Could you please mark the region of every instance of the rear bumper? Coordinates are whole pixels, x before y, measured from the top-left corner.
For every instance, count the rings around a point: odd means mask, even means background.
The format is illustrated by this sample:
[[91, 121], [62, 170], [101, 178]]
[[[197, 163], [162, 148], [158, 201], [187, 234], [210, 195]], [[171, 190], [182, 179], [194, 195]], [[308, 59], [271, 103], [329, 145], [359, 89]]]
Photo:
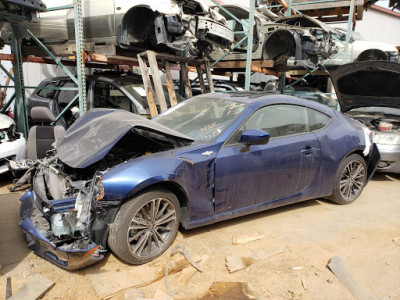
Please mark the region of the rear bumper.
[[[37, 205], [35, 199], [34, 191], [28, 191], [21, 199], [21, 204], [20, 217], [21, 215], [20, 225], [26, 236], [28, 243], [27, 247], [35, 252], [36, 254], [60, 267], [70, 270], [79, 269], [88, 266], [97, 262], [104, 258], [103, 254], [98, 253], [101, 246], [91, 243], [81, 248], [78, 243], [75, 248], [79, 248], [79, 249], [69, 249], [63, 248], [65, 245], [58, 246], [51, 241], [46, 237], [43, 229], [46, 225], [47, 220]], [[38, 228], [40, 224], [45, 224], [42, 229]], [[70, 245], [67, 247], [72, 248]]]
[[378, 147], [381, 155], [381, 159], [378, 165], [377, 170], [378, 172], [399, 173], [400, 173], [400, 145], [395, 145], [377, 144]]

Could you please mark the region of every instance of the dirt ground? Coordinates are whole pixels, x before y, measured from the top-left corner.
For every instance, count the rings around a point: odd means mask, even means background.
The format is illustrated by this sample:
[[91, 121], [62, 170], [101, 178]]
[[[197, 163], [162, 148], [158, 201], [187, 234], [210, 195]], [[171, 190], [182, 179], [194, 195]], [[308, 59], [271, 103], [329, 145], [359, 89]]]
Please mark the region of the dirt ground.
[[[214, 281], [239, 282], [248, 282], [261, 299], [355, 299], [352, 295], [327, 267], [327, 263], [334, 256], [339, 256], [357, 281], [373, 294], [377, 299], [400, 299], [400, 176], [377, 174], [368, 185], [359, 199], [351, 205], [341, 206], [322, 200], [313, 200], [236, 219], [189, 231], [181, 230], [174, 245], [184, 245], [192, 256], [207, 254], [208, 258], [202, 272], [197, 272], [173, 299], [194, 299], [201, 298]], [[108, 255], [103, 262], [79, 271], [71, 272], [63, 270], [39, 257], [26, 248], [26, 242], [18, 226], [19, 199], [22, 193], [8, 193], [6, 187], [10, 180], [9, 176], [2, 175], [0, 179], [0, 262], [2, 266], [0, 282], [0, 299], [4, 298], [6, 287], [6, 278], [11, 277], [13, 294], [36, 275], [40, 274], [55, 282], [54, 286], [42, 299], [100, 299], [90, 279], [90, 274], [102, 274], [106, 280], [102, 288], [112, 287], [119, 278], [125, 280], [132, 278], [133, 282], [144, 275], [144, 270], [164, 265], [168, 256], [169, 250], [154, 263], [144, 267], [130, 266], [121, 262], [112, 255]], [[153, 298], [157, 290], [167, 292], [164, 279], [137, 289], [118, 293], [110, 299], [136, 299], [141, 297]], [[225, 264], [226, 255], [258, 255], [259, 259], [246, 268], [230, 274]], [[232, 245], [232, 238], [239, 236], [249, 236], [260, 233], [264, 238], [239, 245]], [[180, 288], [177, 284], [179, 273], [169, 276], [170, 285], [174, 289]]]

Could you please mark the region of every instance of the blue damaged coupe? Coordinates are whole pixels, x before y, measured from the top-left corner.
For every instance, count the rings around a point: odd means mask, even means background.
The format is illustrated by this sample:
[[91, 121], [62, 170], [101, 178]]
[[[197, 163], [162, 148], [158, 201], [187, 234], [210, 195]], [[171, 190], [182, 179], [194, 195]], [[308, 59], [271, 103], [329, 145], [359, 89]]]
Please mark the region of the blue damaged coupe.
[[21, 199], [21, 226], [29, 242], [28, 247], [44, 258], [66, 269], [82, 268], [102, 259], [108, 249], [128, 264], [139, 264], [149, 262], [164, 252], [175, 239], [179, 226], [189, 229], [313, 198], [327, 198], [339, 204], [349, 204], [357, 198], [374, 172], [379, 158], [377, 147], [372, 142], [369, 130], [362, 124], [318, 103], [288, 96], [261, 93], [237, 92], [226, 94], [208, 94], [198, 96], [178, 104], [151, 121], [122, 110], [93, 109], [76, 121], [49, 156], [37, 162], [31, 170], [32, 187]]

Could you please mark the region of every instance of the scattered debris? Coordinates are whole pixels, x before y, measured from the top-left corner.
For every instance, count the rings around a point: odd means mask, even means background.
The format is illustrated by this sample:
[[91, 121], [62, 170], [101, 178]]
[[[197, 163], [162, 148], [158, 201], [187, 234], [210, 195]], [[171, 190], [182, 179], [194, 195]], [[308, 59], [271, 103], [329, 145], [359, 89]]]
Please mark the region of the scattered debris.
[[302, 281], [303, 288], [306, 290], [308, 290], [308, 286], [307, 288], [304, 278], [302, 278], [301, 283]]
[[296, 266], [298, 267], [294, 267], [291, 269], [296, 270], [301, 270], [304, 268], [301, 266]]
[[329, 268], [342, 283], [357, 299], [364, 300], [368, 299], [369, 300], [376, 299], [372, 294], [356, 281], [352, 275], [347, 269], [342, 261], [339, 257], [335, 256], [330, 261], [328, 265]]
[[314, 273], [316, 274], [314, 275], [319, 276], [319, 273], [317, 272]]
[[38, 299], [42, 297], [53, 287], [55, 283], [52, 281], [38, 274], [37, 274], [34, 279], [19, 289], [15, 294], [11, 296], [8, 300], [34, 300]]
[[125, 300], [140, 299], [145, 298], [145, 296], [143, 292], [139, 289], [133, 288], [128, 288], [128, 289], [124, 291], [123, 298]]
[[[135, 266], [129, 266], [129, 268], [109, 271], [95, 268], [89, 269], [86, 272], [89, 279], [99, 297], [103, 299], [107, 299], [129, 288], [139, 288], [148, 285], [161, 279], [165, 276], [165, 266], [167, 262], [166, 256], [165, 256], [148, 264]], [[191, 264], [181, 253], [177, 253], [171, 258], [168, 270], [168, 274], [172, 274], [180, 271], [190, 266]], [[201, 256], [195, 255], [192, 260], [197, 263], [201, 261]]]
[[253, 289], [249, 283], [241, 282], [214, 282], [210, 287], [207, 292], [201, 299], [205, 300], [212, 299], [258, 299], [259, 297]]
[[[167, 288], [168, 294], [172, 296], [173, 295], [177, 294], [180, 290], [172, 291], [170, 289], [168, 281], [169, 267], [171, 259], [172, 256], [176, 253], [180, 253], [184, 255], [187, 260], [191, 263], [191, 265], [199, 271], [202, 272], [202, 267], [199, 266], [190, 256], [185, 247], [181, 245], [176, 245], [171, 251], [165, 269], [165, 283]], [[192, 277], [195, 274], [193, 273]], [[190, 277], [188, 280], [190, 280], [191, 276]]]
[[253, 251], [247, 250], [243, 253], [239, 253], [228, 255], [226, 257], [226, 266], [230, 273], [243, 269], [253, 264], [261, 259], [267, 259], [271, 257], [282, 253], [286, 251], [286, 249], [278, 249], [280, 250], [258, 251], [257, 252]]
[[[162, 291], [158, 289], [154, 295], [152, 300], [173, 300], [173, 298], [172, 298], [166, 294]], [[135, 298], [130, 298], [133, 299], [137, 299]]]
[[258, 240], [266, 238], [267, 237], [263, 234], [259, 233], [255, 233], [251, 235], [244, 235], [234, 236], [232, 240], [232, 244], [234, 245], [238, 245], [247, 243], [249, 242]]
[[12, 295], [11, 277], [7, 277], [6, 282], [6, 294], [5, 299], [9, 299]]
[[394, 244], [400, 246], [400, 237], [396, 237], [398, 238], [393, 238], [392, 241]]
[[296, 295], [294, 291], [290, 290], [288, 290], [288, 292], [292, 298], [296, 298]]
[[[185, 286], [190, 280], [198, 270], [194, 267], [193, 266], [189, 266], [181, 271], [181, 273], [177, 280], [177, 283], [182, 286]], [[203, 269], [208, 258], [208, 255], [202, 255], [198, 264]]]
[[259, 260], [259, 258], [255, 256], [241, 256], [234, 254], [226, 256], [226, 266], [230, 273], [243, 269], [251, 265], [257, 261]]
[[333, 278], [329, 277], [327, 280], [328, 283], [332, 283], [333, 282]]

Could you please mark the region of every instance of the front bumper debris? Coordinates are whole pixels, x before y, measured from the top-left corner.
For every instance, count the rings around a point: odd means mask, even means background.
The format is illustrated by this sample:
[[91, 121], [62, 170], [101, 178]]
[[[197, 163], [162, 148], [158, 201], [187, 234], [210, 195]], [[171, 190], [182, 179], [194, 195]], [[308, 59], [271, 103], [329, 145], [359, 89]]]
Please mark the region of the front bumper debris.
[[[39, 207], [36, 201], [36, 194], [32, 191], [28, 191], [21, 199], [21, 215], [20, 226], [24, 232], [28, 241], [28, 248], [32, 250], [37, 254], [47, 260], [63, 268], [70, 270], [80, 269], [95, 263], [103, 259], [104, 255], [100, 252], [101, 246], [89, 242], [83, 247], [76, 245], [79, 249], [75, 249], [69, 244], [61, 244], [57, 245], [46, 237], [42, 229], [46, 226], [49, 226], [48, 221]], [[58, 200], [58, 203], [54, 203], [57, 210], [62, 206], [67, 207], [73, 207], [74, 199], [64, 199], [62, 200]], [[84, 241], [77, 239], [74, 243], [84, 243]], [[48, 231], [50, 231], [50, 227], [48, 227]]]

